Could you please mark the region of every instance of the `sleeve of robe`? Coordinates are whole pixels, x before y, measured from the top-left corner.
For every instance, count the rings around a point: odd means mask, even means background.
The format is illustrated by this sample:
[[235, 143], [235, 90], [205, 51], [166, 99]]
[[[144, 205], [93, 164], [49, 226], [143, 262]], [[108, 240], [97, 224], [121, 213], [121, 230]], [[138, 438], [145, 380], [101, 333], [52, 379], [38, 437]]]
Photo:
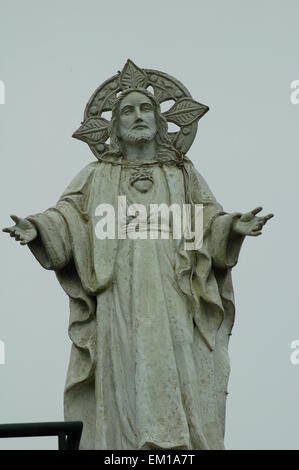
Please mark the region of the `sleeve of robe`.
[[193, 202], [204, 205], [204, 230], [203, 245], [197, 253], [192, 280], [192, 285], [194, 296], [198, 304], [198, 308], [194, 320], [208, 348], [207, 350], [203, 349], [203, 354], [208, 362], [211, 354], [213, 358], [214, 370], [212, 377], [208, 376], [205, 380], [212, 380], [218, 400], [219, 417], [224, 435], [227, 388], [230, 371], [230, 364], [228, 352], [228, 345], [235, 318], [235, 307], [234, 294], [231, 273], [232, 267], [237, 264], [240, 251], [244, 238], [240, 236], [231, 237], [232, 224], [241, 214], [237, 213], [229, 214], [225, 213], [206, 183], [204, 179], [192, 165], [189, 172], [192, 198]]
[[38, 234], [37, 238], [28, 244], [29, 248], [44, 269], [58, 271], [65, 267], [70, 261], [72, 257], [72, 252], [69, 234], [67, 225], [61, 213], [55, 208], [51, 208], [40, 214], [36, 214], [26, 218], [33, 223], [37, 230]]
[[204, 220], [204, 237], [209, 237], [209, 250], [212, 258], [213, 264], [216, 268], [224, 269], [231, 268], [237, 264], [240, 250], [245, 237], [236, 235], [232, 237], [232, 226], [236, 219], [240, 217], [241, 213], [235, 213], [229, 214], [224, 212], [222, 207], [217, 201], [203, 177], [192, 165], [190, 173], [190, 181], [192, 197], [193, 202], [199, 204], [203, 204], [204, 208], [203, 214]]
[[67, 219], [68, 211], [72, 217], [77, 218], [78, 228], [83, 233], [82, 227], [86, 221], [84, 210], [88, 196], [89, 178], [92, 174], [95, 167], [94, 163], [88, 165], [77, 175], [66, 189], [60, 198], [55, 207], [52, 207], [41, 213], [28, 216], [27, 219], [34, 224], [38, 232], [38, 237], [27, 245], [41, 265], [46, 269], [59, 271], [66, 266], [74, 256], [74, 246], [72, 246], [72, 242], [69, 231], [69, 225]]
[[[83, 419], [77, 412], [82, 408], [80, 402], [82, 395], [91, 397], [85, 407], [87, 414], [93, 415], [94, 388], [92, 383], [96, 358], [95, 318], [96, 306], [96, 298], [86, 291], [82, 283], [82, 276], [89, 277], [85, 272], [81, 272], [79, 276], [75, 258], [80, 250], [75, 247], [70, 233], [69, 220], [70, 217], [76, 225], [78, 239], [85, 250], [89, 249], [86, 240], [88, 232], [86, 225], [88, 221], [84, 212], [88, 198], [89, 184], [96, 164], [92, 163], [83, 169], [73, 180], [64, 192], [56, 205], [42, 213], [26, 217], [36, 226], [38, 233], [38, 237], [27, 245], [39, 262], [45, 269], [54, 270], [59, 283], [69, 297], [70, 309], [69, 336], [72, 342], [72, 347], [66, 381], [64, 405], [65, 409], [65, 419]], [[83, 267], [88, 271], [88, 263], [84, 263]], [[89, 256], [84, 252], [82, 256]]]

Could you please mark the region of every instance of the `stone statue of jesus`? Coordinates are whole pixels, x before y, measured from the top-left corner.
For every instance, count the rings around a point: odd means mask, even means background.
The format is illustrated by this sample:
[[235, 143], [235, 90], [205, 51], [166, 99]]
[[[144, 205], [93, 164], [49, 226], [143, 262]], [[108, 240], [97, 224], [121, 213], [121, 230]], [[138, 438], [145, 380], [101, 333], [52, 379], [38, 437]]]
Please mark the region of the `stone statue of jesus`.
[[[225, 410], [229, 372], [228, 343], [235, 315], [231, 270], [236, 265], [241, 246], [246, 236], [257, 237], [272, 214], [259, 217], [260, 207], [246, 213], [225, 213], [204, 180], [187, 157], [179, 161], [177, 152], [167, 136], [167, 123], [161, 112], [159, 103], [151, 91], [133, 86], [123, 91], [113, 106], [109, 130], [110, 147], [101, 160], [87, 165], [72, 181], [55, 206], [42, 213], [22, 218], [11, 216], [16, 224], [3, 230], [28, 247], [43, 267], [55, 271], [57, 278], [70, 300], [70, 320], [69, 331], [72, 347], [65, 389], [65, 419], [84, 421], [81, 449], [224, 449]], [[110, 239], [96, 238], [96, 208], [100, 203], [111, 204], [116, 210], [119, 195], [125, 196], [129, 204], [141, 204], [148, 208], [152, 204], [203, 204], [203, 244], [199, 250], [185, 250], [183, 240], [171, 237], [150, 239], [140, 236]], [[124, 231], [133, 217], [127, 217], [123, 227]]]

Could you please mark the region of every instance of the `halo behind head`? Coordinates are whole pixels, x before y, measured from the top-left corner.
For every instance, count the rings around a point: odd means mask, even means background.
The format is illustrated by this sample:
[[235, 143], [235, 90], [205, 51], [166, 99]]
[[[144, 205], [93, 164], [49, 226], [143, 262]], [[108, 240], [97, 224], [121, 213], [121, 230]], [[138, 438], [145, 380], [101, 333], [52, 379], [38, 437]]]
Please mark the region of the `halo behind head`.
[[[100, 159], [110, 149], [108, 142], [109, 136], [110, 122], [101, 115], [107, 111], [112, 111], [116, 109], [122, 98], [132, 91], [140, 91], [153, 100], [159, 108], [161, 103], [171, 100], [175, 103], [167, 112], [161, 113], [160, 108], [159, 113], [167, 125], [167, 121], [175, 124], [181, 129], [176, 132], [167, 132], [167, 140], [179, 154], [186, 154], [193, 142], [198, 128], [198, 121], [210, 108], [193, 100], [188, 90], [176, 78], [156, 70], [139, 68], [129, 59], [121, 72], [107, 80], [94, 92], [86, 106], [84, 120], [78, 130], [74, 132], [73, 137], [86, 142], [96, 157]], [[154, 94], [149, 91], [148, 87], [152, 87]]]

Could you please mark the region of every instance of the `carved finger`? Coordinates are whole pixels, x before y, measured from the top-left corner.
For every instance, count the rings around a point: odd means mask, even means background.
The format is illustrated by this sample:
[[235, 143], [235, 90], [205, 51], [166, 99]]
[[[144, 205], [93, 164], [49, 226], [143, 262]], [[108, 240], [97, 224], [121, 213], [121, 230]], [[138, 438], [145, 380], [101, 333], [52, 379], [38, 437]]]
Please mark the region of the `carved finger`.
[[16, 232], [15, 233], [15, 238], [16, 240], [20, 240], [21, 236], [20, 233]]
[[257, 213], [261, 212], [263, 208], [261, 207], [257, 207], [251, 211], [252, 216], [253, 215], [256, 215]]
[[20, 220], [20, 218], [18, 216], [14, 215], [10, 215], [11, 219], [17, 224]]
[[262, 232], [260, 231], [254, 231], [250, 233], [250, 236], [258, 236], [262, 234]]
[[270, 213], [272, 214], [267, 214], [264, 218], [263, 216], [264, 224], [268, 223], [266, 222], [275, 216], [274, 215], [274, 214]]
[[13, 237], [15, 236], [15, 229], [11, 229], [10, 232], [10, 236]]
[[11, 229], [12, 228], [7, 227], [5, 228], [3, 228], [2, 231], [8, 233], [10, 233]]

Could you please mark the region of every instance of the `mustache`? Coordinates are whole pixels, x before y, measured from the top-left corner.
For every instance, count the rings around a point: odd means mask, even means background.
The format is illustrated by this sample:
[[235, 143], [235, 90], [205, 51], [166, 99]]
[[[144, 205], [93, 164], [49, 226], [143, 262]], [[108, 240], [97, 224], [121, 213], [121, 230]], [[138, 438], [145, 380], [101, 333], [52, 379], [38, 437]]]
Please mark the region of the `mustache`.
[[139, 123], [134, 123], [132, 127], [131, 126], [131, 130], [135, 129], [139, 127], [142, 127], [147, 129], [149, 128], [147, 124], [144, 122], [137, 122]]
[[149, 141], [152, 140], [153, 136], [148, 134], [149, 133], [139, 135], [139, 136], [133, 133], [134, 132], [130, 132], [127, 134], [127, 138], [129, 142], [136, 143], [140, 142], [141, 144], [142, 142], [144, 143]]

